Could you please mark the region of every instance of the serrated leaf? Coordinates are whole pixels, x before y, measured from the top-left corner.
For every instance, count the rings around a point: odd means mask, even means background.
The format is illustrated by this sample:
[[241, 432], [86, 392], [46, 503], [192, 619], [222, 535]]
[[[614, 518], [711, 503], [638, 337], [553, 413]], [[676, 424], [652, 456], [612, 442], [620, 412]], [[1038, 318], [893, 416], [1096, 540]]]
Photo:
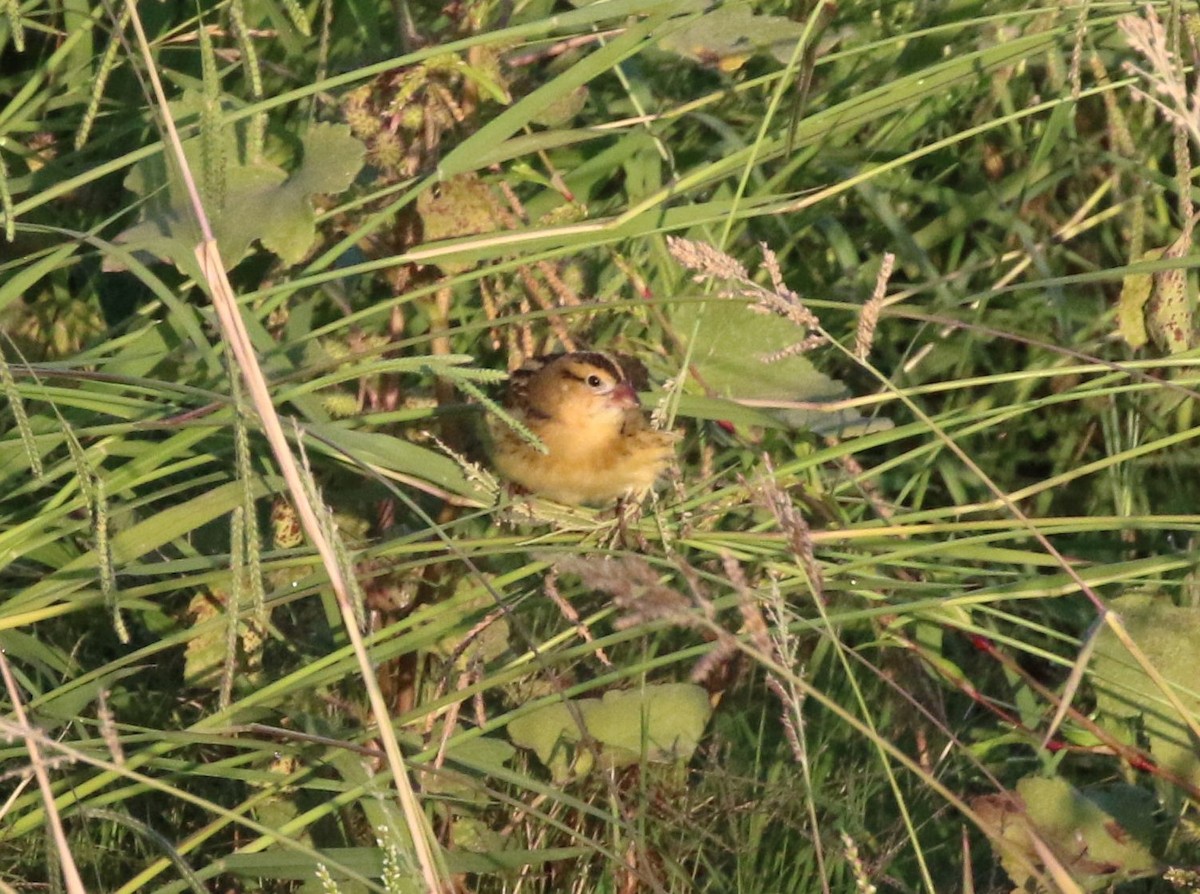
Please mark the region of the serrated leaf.
[[304, 153], [302, 165], [287, 180], [276, 188], [263, 189], [260, 194], [261, 206], [263, 212], [247, 216], [252, 219], [265, 217], [259, 238], [264, 247], [278, 255], [287, 264], [298, 263], [306, 255], [316, 238], [315, 215], [311, 199], [314, 194], [335, 194], [347, 188], [362, 167], [365, 151], [363, 145], [352, 136], [347, 125], [318, 124], [302, 138]]
[[288, 182], [307, 195], [339, 193], [350, 186], [362, 167], [365, 151], [364, 145], [352, 136], [349, 125], [322, 123], [313, 126], [302, 138], [304, 153], [303, 164], [292, 176]]
[[646, 759], [654, 761], [677, 759], [687, 760], [698, 745], [711, 713], [711, 706], [707, 692], [698, 685], [673, 683], [628, 690], [606, 692], [598, 704], [588, 715], [588, 729], [599, 741], [626, 752], [631, 763], [638, 760], [644, 744], [647, 748]]

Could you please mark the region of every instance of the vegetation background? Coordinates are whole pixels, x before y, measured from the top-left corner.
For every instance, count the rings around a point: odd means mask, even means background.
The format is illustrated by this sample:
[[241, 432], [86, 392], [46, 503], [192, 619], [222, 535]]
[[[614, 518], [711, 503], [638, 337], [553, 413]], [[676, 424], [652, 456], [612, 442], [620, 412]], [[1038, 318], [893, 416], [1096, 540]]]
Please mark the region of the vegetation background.
[[[0, 891], [823, 891], [1194, 890], [1199, 887], [1200, 591], [1197, 587], [1193, 169], [1200, 142], [1196, 8], [1184, 2], [857, 2], [232, 0], [205, 4], [5, 0], [0, 3], [0, 387]], [[584, 346], [629, 352], [648, 366], [655, 419], [684, 433], [677, 469], [642, 506], [571, 509], [507, 493], [488, 472], [480, 435], [507, 368], [536, 352]]]

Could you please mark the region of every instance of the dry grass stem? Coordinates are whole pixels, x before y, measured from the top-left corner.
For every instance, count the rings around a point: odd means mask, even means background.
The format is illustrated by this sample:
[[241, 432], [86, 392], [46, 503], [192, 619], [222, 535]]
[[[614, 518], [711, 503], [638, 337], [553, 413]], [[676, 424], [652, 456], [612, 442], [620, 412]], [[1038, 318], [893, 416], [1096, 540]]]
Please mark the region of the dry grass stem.
[[[660, 621], [696, 630], [716, 640], [712, 650], [698, 661], [689, 675], [692, 682], [703, 684], [715, 678], [730, 676], [726, 671], [742, 649], [736, 637], [718, 625], [714, 607], [706, 596], [695, 572], [684, 564], [677, 565], [692, 594], [692, 599], [659, 582], [659, 574], [641, 557], [593, 558], [569, 556], [554, 559], [556, 572], [577, 575], [585, 586], [610, 595], [621, 615], [614, 623], [615, 629], [624, 630]], [[744, 627], [751, 630], [757, 649], [773, 654], [764, 621], [752, 606], [743, 606]], [[739, 577], [746, 595], [750, 591], [743, 578]]]
[[736, 658], [740, 652], [736, 638], [722, 631], [717, 637], [713, 648], [696, 662], [689, 675], [689, 680], [699, 685], [706, 685], [712, 680], [728, 676], [726, 670]]
[[750, 488], [759, 499], [759, 503], [772, 514], [780, 528], [788, 537], [790, 548], [799, 565], [805, 572], [813, 595], [820, 600], [824, 597], [823, 575], [815, 559], [811, 530], [787, 492], [781, 488], [775, 480], [775, 472], [769, 455], [763, 453], [764, 475], [756, 487]]
[[[837, 458], [836, 462], [847, 474], [857, 482], [858, 489], [867, 499], [875, 512], [881, 519], [890, 520], [894, 514], [894, 508], [889, 505], [881, 494], [877, 482], [867, 477], [864, 469], [852, 453], [847, 452]], [[826, 444], [831, 447], [836, 446], [840, 443], [840, 439], [830, 436], [825, 439]]]
[[730, 280], [749, 284], [756, 288], [760, 288], [750, 280], [745, 267], [735, 259], [707, 244], [676, 237], [668, 237], [667, 243], [669, 251], [682, 266], [697, 273], [694, 281], [701, 282], [707, 279]]
[[803, 701], [792, 687], [785, 686], [776, 674], [770, 673], [766, 676], [766, 686], [779, 699], [781, 706], [780, 722], [794, 760], [798, 763], [803, 763], [806, 759], [806, 750], [799, 732], [798, 718], [800, 718]]
[[689, 602], [682, 594], [660, 583], [659, 575], [646, 560], [639, 557], [614, 557], [594, 558], [568, 556], [554, 559], [556, 572], [577, 575], [586, 587], [608, 594], [622, 615], [614, 624], [619, 629], [626, 629], [656, 620], [666, 620], [690, 626], [694, 623]]
[[42, 795], [49, 835], [56, 851], [66, 891], [70, 894], [85, 894], [86, 890], [72, 855], [61, 817], [56, 805], [54, 789], [49, 777], [48, 766], [38, 743], [36, 732], [29, 724], [19, 689], [3, 651], [0, 649], [0, 672], [7, 690], [12, 713], [17, 721], [15, 734], [23, 739], [30, 758], [30, 764]]
[[857, 845], [853, 838], [847, 833], [843, 831], [841, 837], [847, 860], [851, 867], [855, 880], [855, 890], [861, 894], [876, 894], [877, 887], [871, 882], [865, 866], [859, 855]]
[[[449, 655], [446, 662], [448, 666], [465, 668], [455, 681], [455, 691], [464, 691], [484, 676], [484, 665], [478, 645], [480, 637], [495, 623], [507, 617], [510, 609], [504, 607], [491, 612], [470, 629]], [[476, 724], [482, 726], [486, 724], [487, 716], [481, 693], [477, 691], [472, 700]], [[449, 673], [447, 673], [435, 689], [434, 701], [445, 697], [449, 684]], [[452, 712], [448, 711], [448, 717], [458, 717], [461, 702], [455, 702]], [[447, 745], [445, 740], [439, 753], [439, 762], [445, 757], [443, 752]], [[426, 735], [431, 732], [432, 726], [427, 724]], [[448, 718], [445, 723], [449, 725], [453, 722]], [[437, 716], [431, 713], [430, 720]]]
[[[794, 758], [808, 773], [807, 753], [802, 732], [804, 726], [803, 709], [806, 699], [805, 693], [794, 681], [793, 677], [768, 673], [767, 685], [780, 701], [782, 709], [781, 723]], [[793, 617], [776, 579], [772, 577], [770, 583], [770, 596], [767, 602], [767, 613], [769, 617], [772, 642], [772, 658], [782, 667], [794, 674], [802, 673], [798, 642], [791, 632], [790, 627]]]
[[686, 624], [702, 631], [705, 636], [715, 639], [715, 643], [709, 652], [697, 661], [689, 675], [691, 682], [704, 685], [712, 692], [723, 686], [722, 681], [733, 679], [737, 670], [737, 661], [742, 652], [742, 648], [736, 637], [722, 628], [717, 622], [716, 609], [696, 571], [681, 558], [677, 558], [675, 566], [681, 578], [686, 584], [694, 606], [701, 613], [689, 612], [685, 618], [676, 618], [677, 622]]
[[864, 306], [856, 329], [854, 355], [858, 360], [865, 361], [872, 346], [880, 312], [885, 302], [887, 286], [894, 268], [895, 255], [889, 252], [884, 254], [872, 296]]
[[98, 691], [97, 708], [97, 718], [100, 732], [114, 764], [121, 767], [125, 764], [125, 756], [115, 721], [108, 703], [108, 689], [102, 688]]
[[1136, 87], [1130, 87], [1134, 96], [1155, 106], [1169, 123], [1185, 131], [1196, 145], [1200, 147], [1200, 80], [1190, 91], [1187, 85], [1183, 66], [1177, 54], [1169, 45], [1169, 37], [1153, 6], [1147, 4], [1144, 16], [1128, 15], [1118, 21], [1119, 28], [1129, 45], [1146, 60], [1149, 70], [1129, 61], [1123, 63], [1125, 71], [1144, 80], [1150, 87], [1149, 91]]
[[[780, 722], [794, 759], [804, 765], [807, 754], [800, 731], [803, 725], [802, 711], [805, 700], [804, 693], [788, 678], [773, 668], [791, 668], [798, 663], [797, 643], [789, 631], [789, 614], [775, 579], [771, 581], [771, 599], [767, 606], [771, 616], [770, 626], [764, 616], [760, 602], [747, 580], [741, 566], [733, 556], [725, 553], [722, 557], [722, 568], [736, 591], [743, 629], [760, 655], [766, 674], [766, 687], [779, 699], [781, 707]], [[726, 648], [734, 644], [731, 636], [729, 643], [719, 643]]]
[[[581, 640], [594, 645], [594, 638], [586, 626], [582, 623], [579, 615], [567, 600], [560, 593], [557, 587], [558, 568], [552, 568], [547, 574], [543, 584], [545, 593], [558, 608], [563, 617], [574, 627]], [[602, 648], [595, 647], [596, 658], [607, 667], [613, 667], [612, 662]]]
[[749, 634], [751, 641], [764, 656], [775, 657], [775, 650], [768, 632], [767, 626], [750, 586], [738, 561], [729, 553], [722, 553], [721, 558], [722, 567], [738, 597], [738, 606], [743, 620], [743, 630]]

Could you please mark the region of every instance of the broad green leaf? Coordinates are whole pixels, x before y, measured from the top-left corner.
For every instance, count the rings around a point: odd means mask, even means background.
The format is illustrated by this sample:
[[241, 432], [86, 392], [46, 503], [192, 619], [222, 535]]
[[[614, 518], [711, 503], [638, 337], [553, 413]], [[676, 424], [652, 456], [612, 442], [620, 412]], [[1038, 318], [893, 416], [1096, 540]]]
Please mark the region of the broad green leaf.
[[1037, 829], [1081, 883], [1093, 888], [1107, 887], [1112, 884], [1114, 874], [1126, 875], [1152, 869], [1155, 864], [1148, 847], [1152, 826], [1153, 798], [1144, 790], [1124, 785], [1105, 790], [1103, 800], [1097, 800], [1087, 792], [1077, 790], [1061, 778], [1026, 777], [1017, 784], [1017, 792], [1028, 806], [1028, 814]]
[[[1125, 650], [1113, 632], [1106, 626], [1099, 636], [1093, 664], [1093, 678], [1097, 685], [1097, 706], [1103, 713], [1126, 718], [1140, 718], [1155, 760], [1200, 786], [1200, 757], [1185, 725], [1174, 713], [1157, 686]], [[1200, 609], [1176, 607], [1165, 598], [1131, 593], [1114, 600], [1110, 607], [1121, 616], [1128, 634], [1166, 680], [1174, 686], [1181, 702], [1193, 715], [1200, 716], [1200, 684], [1196, 671], [1200, 664]]]
[[[691, 361], [703, 387], [716, 396], [734, 399], [776, 400], [782, 402], [829, 402], [846, 398], [849, 393], [844, 385], [820, 372], [806, 356], [798, 355], [768, 363], [765, 357], [804, 338], [805, 333], [783, 318], [755, 313], [743, 302], [730, 299], [704, 303], [680, 303], [669, 310], [676, 337], [691, 341]], [[804, 409], [756, 408], [758, 412], [771, 415], [787, 427], [808, 429], [820, 433], [845, 433], [850, 429], [860, 430], [867, 425], [890, 424], [885, 420], [870, 420], [848, 409], [832, 412]]]
[[1157, 865], [1149, 846], [1153, 830], [1154, 798], [1146, 791], [1123, 783], [1102, 789], [1079, 791], [1061, 778], [1027, 777], [1018, 782], [1016, 791], [977, 798], [971, 803], [993, 841], [998, 843], [1002, 864], [1017, 890], [1033, 890], [1034, 877], [1029, 867], [1047, 868], [1034, 843], [1039, 840], [1079, 886], [1087, 890], [1107, 889], [1115, 882], [1154, 872]]
[[755, 14], [749, 6], [720, 6], [700, 16], [660, 41], [661, 48], [688, 59], [716, 67], [725, 72], [737, 71], [754, 55], [761, 52], [769, 53], [783, 63], [788, 62], [798, 41], [805, 30], [804, 25], [781, 16]]
[[[217, 133], [205, 133], [184, 143], [184, 153], [199, 190], [224, 262], [230, 269], [245, 257], [255, 239], [289, 265], [301, 261], [315, 239], [315, 215], [311, 199], [314, 194], [340, 192], [350, 185], [362, 165], [365, 150], [344, 125], [317, 124], [301, 137], [303, 156], [298, 168], [290, 173], [269, 162], [243, 163], [241, 141], [236, 129], [224, 128]], [[125, 180], [126, 188], [146, 200], [138, 222], [120, 234], [116, 241], [132, 249], [175, 264], [182, 272], [197, 274], [193, 251], [202, 238], [183, 180], [165, 154], [138, 162]], [[192, 116], [202, 100], [191, 92], [170, 108], [177, 123]], [[125, 269], [116, 256], [106, 259], [106, 270]], [[219, 170], [213, 170], [214, 158], [220, 162]]]
[[600, 745], [599, 760], [606, 767], [628, 766], [644, 760], [656, 762], [688, 759], [698, 744], [711, 713], [708, 695], [701, 687], [690, 684], [660, 684], [632, 690], [606, 692], [601, 699], [587, 698], [549, 704], [510, 722], [507, 729], [515, 745], [534, 750], [542, 763], [560, 780], [573, 773], [584, 774], [592, 767], [592, 750], [572, 747], [586, 736]]

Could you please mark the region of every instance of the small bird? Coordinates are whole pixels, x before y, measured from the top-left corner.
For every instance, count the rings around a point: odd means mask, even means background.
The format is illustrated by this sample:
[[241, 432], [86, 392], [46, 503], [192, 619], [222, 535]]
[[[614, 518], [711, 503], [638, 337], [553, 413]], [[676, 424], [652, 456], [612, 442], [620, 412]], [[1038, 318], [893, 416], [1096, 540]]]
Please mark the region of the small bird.
[[626, 370], [615, 357], [599, 352], [580, 351], [535, 357], [512, 373], [504, 406], [539, 439], [549, 452], [543, 453], [510, 428], [499, 423], [493, 426], [493, 460], [501, 475], [529, 491], [567, 504], [600, 503], [649, 489], [671, 459], [678, 434], [650, 429]]

